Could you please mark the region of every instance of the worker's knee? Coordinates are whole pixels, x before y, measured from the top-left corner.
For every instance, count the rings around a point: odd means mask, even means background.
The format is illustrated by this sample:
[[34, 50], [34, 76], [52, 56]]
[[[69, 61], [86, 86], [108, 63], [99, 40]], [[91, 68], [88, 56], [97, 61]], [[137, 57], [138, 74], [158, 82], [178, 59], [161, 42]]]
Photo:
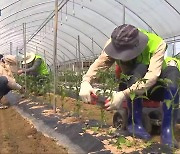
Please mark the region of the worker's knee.
[[7, 77], [3, 76], [1, 76], [0, 79], [0, 97], [1, 97], [7, 94], [10, 90], [10, 88], [8, 86], [8, 81]]
[[8, 84], [8, 80], [7, 77], [3, 76], [1, 76], [0, 79], [0, 87], [3, 86], [7, 85]]
[[128, 87], [129, 87], [133, 84], [140, 79], [142, 79], [147, 72], [148, 66], [147, 66], [144, 64], [137, 64], [135, 68], [132, 70], [130, 80], [128, 82]]
[[165, 79], [164, 78], [171, 80], [171, 82], [167, 85], [170, 87], [177, 87], [178, 81], [180, 78], [180, 72], [177, 67], [171, 66], [166, 67], [162, 72], [161, 77], [161, 78]]
[[127, 79], [123, 79], [121, 83], [120, 81], [119, 88], [120, 91], [124, 90], [129, 87], [133, 84], [138, 80], [142, 78], [143, 78], [147, 71], [148, 68], [149, 67], [144, 64], [137, 64], [132, 71], [129, 72], [125, 75], [127, 75], [131, 78], [129, 80]]

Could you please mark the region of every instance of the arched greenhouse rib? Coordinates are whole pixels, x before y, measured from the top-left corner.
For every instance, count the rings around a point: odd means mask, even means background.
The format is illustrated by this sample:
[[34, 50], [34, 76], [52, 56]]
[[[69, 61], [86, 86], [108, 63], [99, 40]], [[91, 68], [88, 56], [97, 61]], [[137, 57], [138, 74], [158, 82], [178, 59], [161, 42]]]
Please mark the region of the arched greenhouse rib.
[[[59, 15], [59, 20], [58, 35], [61, 35], [63, 32], [62, 37], [65, 43], [61, 42], [63, 44], [68, 42], [73, 46], [71, 47], [76, 47], [77, 42], [77, 35], [82, 36], [81, 43], [79, 43], [87, 48], [79, 51], [83, 58], [99, 54], [103, 48], [104, 43], [108, 39], [113, 28], [121, 23], [123, 19], [123, 5], [125, 8], [125, 16], [126, 23], [131, 23], [132, 18], [134, 23], [135, 19], [137, 19], [137, 23], [134, 24], [141, 28], [146, 28], [144, 29], [150, 30], [162, 36], [165, 35], [164, 39], [168, 40], [168, 43], [175, 42], [173, 37], [177, 37], [180, 35], [176, 31], [177, 31], [178, 23], [174, 20], [178, 21], [176, 14], [179, 16], [179, 8], [174, 6], [175, 1], [170, 2], [165, 0], [157, 1], [157, 4], [161, 6], [157, 9], [165, 8], [173, 10], [167, 15], [173, 17], [167, 17], [175, 22], [168, 22], [168, 24], [165, 24], [165, 20], [160, 21], [155, 24], [154, 22], [156, 19], [151, 23], [151, 20], [148, 20], [149, 15], [154, 12], [150, 12], [150, 8], [156, 9], [155, 5], [156, 3], [155, 1], [150, 3], [137, 1], [137, 5], [134, 5], [134, 2], [124, 2], [119, 0], [107, 1], [90, 2], [90, 1], [86, 3], [79, 0], [75, 1], [59, 1], [58, 7]], [[27, 33], [29, 33], [27, 37], [27, 42], [37, 35], [38, 32], [44, 34], [46, 38], [48, 38], [50, 34], [45, 34], [46, 33], [44, 29], [53, 29], [53, 21], [51, 20], [54, 15], [54, 11], [53, 1], [47, 1], [43, 2], [39, 1], [35, 2], [31, 0], [28, 5], [19, 0], [17, 1], [12, 1], [7, 4], [2, 3], [1, 13], [6, 15], [0, 17], [1, 29], [2, 29], [0, 37], [3, 43], [2, 46], [7, 54], [8, 47], [4, 46], [9, 46], [8, 41], [12, 43], [14, 52], [18, 46], [19, 50], [23, 48], [22, 42], [19, 41], [17, 45], [15, 41], [13, 43], [13, 39], [21, 40], [22, 36], [17, 34], [21, 34], [22, 30], [22, 24], [25, 19], [28, 27], [32, 29], [32, 31]], [[63, 35], [65, 34], [69, 35], [76, 39], [76, 40], [69, 40], [67, 36], [65, 38]], [[104, 11], [98, 6], [104, 6], [106, 9], [103, 10], [110, 10], [111, 13]], [[68, 49], [69, 54], [74, 53], [74, 56], [76, 50]], [[18, 5], [22, 5], [21, 9], [13, 9], [13, 7], [20, 6]], [[162, 27], [164, 27], [164, 25], [167, 25], [163, 35]], [[144, 8], [144, 10], [149, 10], [142, 13], [141, 12], [140, 8]], [[73, 34], [73, 29], [79, 32]], [[84, 36], [88, 36], [89, 40], [85, 39]], [[48, 42], [48, 40], [44, 39], [43, 43]], [[160, 16], [164, 19], [161, 12], [160, 10]], [[169, 23], [177, 23], [170, 26]], [[170, 33], [170, 29], [175, 32]], [[79, 24], [74, 25], [75, 21]], [[90, 31], [92, 32], [88, 34], [87, 30]], [[98, 25], [105, 25], [105, 29], [104, 27]], [[91, 44], [91, 40], [93, 40], [93, 45]], [[92, 46], [95, 46], [92, 52]], [[36, 47], [37, 46], [41, 45], [36, 43]], [[71, 55], [69, 58], [74, 59]], [[7, 13], [11, 10], [10, 14]], [[83, 26], [86, 30], [82, 29]], [[72, 20], [73, 24], [70, 24]], [[13, 30], [11, 33], [11, 28]], [[94, 32], [95, 36], [93, 34]]]

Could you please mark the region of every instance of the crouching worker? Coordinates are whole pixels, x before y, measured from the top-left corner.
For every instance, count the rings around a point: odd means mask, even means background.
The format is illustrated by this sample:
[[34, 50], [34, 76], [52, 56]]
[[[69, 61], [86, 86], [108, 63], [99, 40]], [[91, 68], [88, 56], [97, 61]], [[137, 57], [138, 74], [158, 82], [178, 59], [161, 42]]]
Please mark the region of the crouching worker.
[[21, 64], [24, 66], [26, 61], [26, 70], [25, 69], [18, 70], [18, 74], [22, 74], [25, 73], [25, 70], [27, 74], [27, 75], [31, 75], [36, 77], [39, 76], [44, 76], [49, 75], [49, 72], [47, 66], [45, 62], [42, 58], [42, 57], [32, 52], [28, 53], [27, 54], [25, 60], [24, 58]]
[[[48, 88], [49, 87], [45, 88], [42, 87], [49, 86], [49, 73], [47, 65], [41, 56], [32, 52], [28, 53], [27, 52], [26, 56], [21, 63], [24, 67], [26, 62], [26, 68], [18, 70], [18, 74], [24, 74], [26, 70], [27, 75], [30, 76], [33, 81], [34, 84], [37, 85], [36, 88], [36, 93], [39, 95], [41, 95], [44, 91], [48, 89]], [[37, 90], [38, 89], [40, 90]]]
[[4, 97], [9, 91], [14, 90], [18, 90], [22, 93], [24, 92], [24, 88], [20, 85], [17, 83], [16, 82], [13, 76], [12, 71], [13, 69], [13, 71], [17, 70], [16, 61], [16, 60], [15, 56], [9, 55], [4, 56], [0, 54], [0, 109], [4, 109], [9, 107], [5, 105], [3, 105], [1, 101], [5, 101], [6, 103], [6, 98]]
[[[177, 109], [172, 113], [172, 105], [169, 109], [164, 102], [167, 100], [172, 100], [172, 103], [177, 105], [179, 102], [179, 95], [177, 92], [178, 88], [177, 86], [177, 82], [180, 76], [180, 72], [179, 71], [180, 67], [179, 62], [174, 63], [179, 65], [173, 65], [164, 60], [164, 56], [167, 46], [163, 39], [155, 34], [146, 31], [135, 27], [132, 25], [124, 24], [115, 28], [111, 35], [111, 39], [108, 40], [101, 54], [98, 58], [90, 67], [86, 74], [83, 77], [79, 94], [84, 102], [91, 102], [90, 92], [95, 92], [90, 83], [97, 73], [98, 70], [104, 69], [108, 69], [115, 62], [121, 67], [123, 74], [129, 75], [130, 79], [124, 84], [119, 84], [119, 92], [114, 92], [110, 101], [105, 105], [108, 110], [115, 110], [120, 108], [121, 103], [125, 100], [127, 101], [128, 111], [128, 124], [127, 129], [130, 134], [134, 133], [136, 137], [148, 140], [151, 138], [150, 134], [146, 131], [142, 124], [142, 98], [136, 98], [133, 103], [133, 112], [132, 109], [132, 104], [130, 98], [130, 94], [132, 90], [136, 95], [141, 95], [141, 96], [147, 92], [149, 99], [163, 102], [163, 116], [161, 134], [161, 143], [169, 145], [171, 147], [174, 143], [176, 148], [178, 145], [176, 141], [177, 140], [173, 140], [173, 131], [177, 115]], [[158, 79], [163, 78], [171, 79], [172, 83], [164, 84], [163, 87], [152, 91], [153, 87], [157, 86], [159, 84]], [[139, 82], [142, 78], [146, 79], [146, 82]], [[134, 113], [134, 122], [132, 120], [132, 113]], [[170, 126], [173, 122], [173, 127]], [[134, 123], [134, 130], [133, 127], [133, 123]], [[162, 85], [161, 81], [160, 84]]]

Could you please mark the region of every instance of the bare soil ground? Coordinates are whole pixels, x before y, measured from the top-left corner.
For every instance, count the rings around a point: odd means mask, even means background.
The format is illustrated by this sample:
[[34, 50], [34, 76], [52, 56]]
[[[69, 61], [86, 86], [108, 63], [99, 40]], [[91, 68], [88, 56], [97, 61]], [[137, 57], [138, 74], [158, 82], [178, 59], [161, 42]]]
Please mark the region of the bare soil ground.
[[66, 149], [56, 144], [56, 142], [52, 139], [45, 137], [42, 133], [38, 132], [37, 131], [33, 126], [20, 116], [20, 114], [15, 111], [16, 110], [11, 107], [9, 108], [4, 110], [0, 110], [0, 154], [8, 153], [9, 154], [22, 154], [26, 153], [41, 154], [41, 153], [45, 154], [53, 154], [57, 153], [60, 154], [64, 154], [68, 153]]

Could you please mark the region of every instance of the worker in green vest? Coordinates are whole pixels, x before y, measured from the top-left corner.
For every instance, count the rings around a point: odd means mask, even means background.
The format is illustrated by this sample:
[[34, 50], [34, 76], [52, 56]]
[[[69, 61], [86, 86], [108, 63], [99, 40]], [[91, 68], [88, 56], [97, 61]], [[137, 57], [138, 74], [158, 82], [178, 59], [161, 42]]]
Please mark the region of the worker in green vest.
[[[39, 76], [44, 76], [49, 75], [49, 71], [48, 70], [47, 65], [41, 56], [39, 56], [39, 55], [32, 52], [26, 54], [26, 58], [24, 59], [23, 60], [21, 64], [24, 66], [26, 62], [26, 73], [29, 75], [36, 76], [41, 75]], [[19, 74], [25, 73], [25, 69], [22, 69], [18, 71], [18, 75]]]
[[[135, 26], [127, 24], [123, 24], [115, 28], [111, 35], [111, 38], [107, 42], [101, 54], [98, 58], [90, 67], [86, 74], [83, 76], [80, 90], [79, 94], [83, 101], [87, 102], [91, 102], [91, 98], [90, 94], [96, 92], [91, 85], [92, 80], [94, 79], [98, 71], [103, 69], [105, 70], [112, 66], [115, 61], [120, 66], [123, 73], [130, 76], [130, 79], [125, 83], [127, 84], [121, 82], [119, 86], [119, 92], [114, 92], [109, 102], [104, 106], [109, 110], [115, 110], [120, 108], [122, 102], [125, 100], [128, 102], [128, 124], [127, 129], [130, 134], [135, 134], [135, 136], [146, 140], [151, 138], [150, 134], [146, 131], [142, 124], [142, 98], [138, 97], [132, 103], [130, 99], [132, 92], [136, 94], [136, 96], [141, 95], [148, 94], [148, 98], [156, 101], [160, 101], [164, 102], [162, 107], [163, 113], [162, 125], [161, 134], [161, 143], [169, 145], [170, 147], [174, 144], [176, 148], [178, 145], [177, 141], [173, 139], [173, 135], [172, 135], [174, 127], [171, 126], [171, 124], [175, 125], [176, 117], [178, 111], [176, 108], [173, 112], [171, 105], [169, 109], [165, 104], [166, 100], [172, 100], [173, 104], [178, 105], [179, 103], [179, 95], [177, 92], [178, 87], [177, 82], [180, 76], [179, 65], [175, 65], [178, 63], [172, 59], [171, 62], [166, 63], [164, 61], [164, 57], [167, 45], [163, 39], [154, 33], [150, 33], [144, 30], [136, 28]], [[167, 84], [163, 84], [163, 88], [158, 88], [155, 90], [151, 90], [160, 84], [162, 85], [162, 82], [159, 82], [159, 79], [163, 79], [166, 78], [172, 81]], [[132, 123], [132, 113], [134, 113], [134, 120]], [[146, 80], [142, 83], [142, 78]], [[163, 62], [165, 63], [163, 68]]]
[[[26, 72], [26, 73], [28, 76], [28, 81], [33, 83], [33, 88], [31, 84], [28, 84], [29, 87], [26, 87], [31, 91], [29, 92], [33, 92], [37, 95], [42, 95], [48, 91], [49, 89], [50, 78], [49, 73], [47, 66], [47, 65], [41, 56], [32, 52], [26, 54], [26, 58], [22, 57], [23, 59], [22, 63], [21, 61], [22, 67], [23, 69], [18, 70], [18, 74], [24, 74], [26, 70]], [[26, 69], [25, 68], [25, 63], [26, 65]]]

